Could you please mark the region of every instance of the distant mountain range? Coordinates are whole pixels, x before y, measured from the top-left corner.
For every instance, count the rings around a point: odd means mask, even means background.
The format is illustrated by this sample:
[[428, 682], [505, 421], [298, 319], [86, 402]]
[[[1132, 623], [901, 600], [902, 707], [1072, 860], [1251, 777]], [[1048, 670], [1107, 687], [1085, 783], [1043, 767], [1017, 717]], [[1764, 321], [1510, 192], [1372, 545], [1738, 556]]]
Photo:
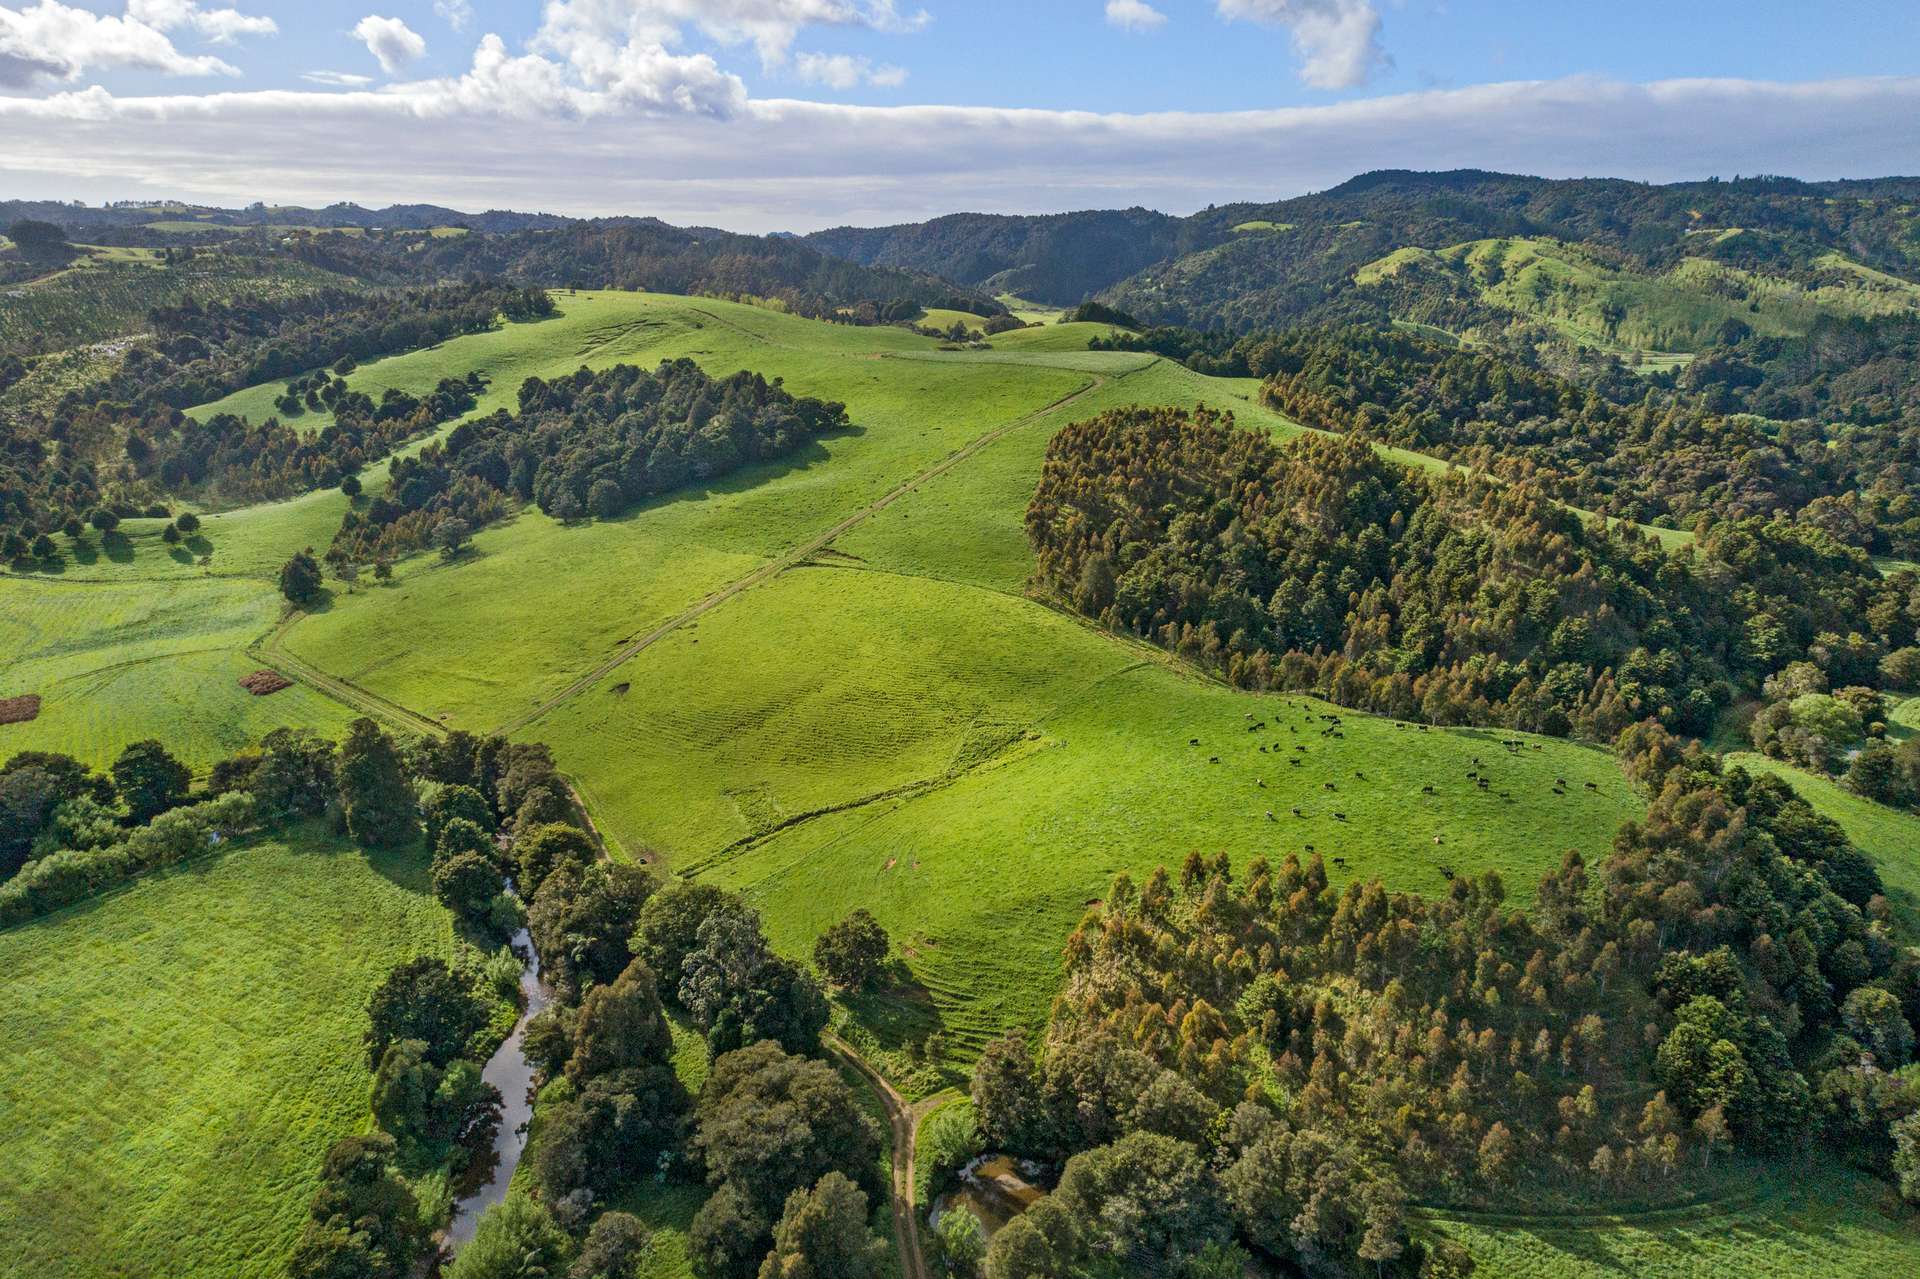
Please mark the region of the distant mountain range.
[[423, 265], [494, 272], [531, 282], [577, 277], [585, 282], [754, 293], [797, 290], [840, 306], [855, 300], [928, 302], [950, 284], [971, 310], [994, 309], [981, 300], [1003, 294], [1061, 307], [1095, 299], [1148, 323], [1236, 331], [1313, 321], [1400, 321], [1464, 337], [1527, 327], [1605, 349], [1688, 352], [1714, 343], [1736, 324], [1758, 333], [1804, 333], [1818, 316], [1908, 313], [1920, 307], [1920, 178], [1810, 182], [1768, 177], [1655, 185], [1612, 179], [1556, 180], [1462, 169], [1448, 172], [1381, 171], [1362, 175], [1327, 191], [1281, 201], [1217, 206], [1184, 218], [1140, 208], [1028, 216], [964, 213], [882, 228], [841, 227], [805, 235], [744, 236], [709, 228], [678, 228], [651, 218], [580, 219], [505, 211], [470, 214], [433, 205], [215, 208], [171, 203], [93, 207], [52, 203], [0, 202], [0, 225], [23, 216], [60, 222], [77, 235], [103, 227], [125, 236], [173, 235], [195, 222], [213, 230], [264, 227], [468, 229], [476, 242], [438, 241]]

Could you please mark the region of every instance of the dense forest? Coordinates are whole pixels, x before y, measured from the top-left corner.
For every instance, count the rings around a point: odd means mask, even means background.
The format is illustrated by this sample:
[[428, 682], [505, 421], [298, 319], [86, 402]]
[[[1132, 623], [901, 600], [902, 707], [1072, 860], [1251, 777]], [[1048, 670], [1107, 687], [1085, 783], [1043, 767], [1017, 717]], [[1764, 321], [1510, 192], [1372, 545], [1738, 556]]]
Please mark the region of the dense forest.
[[[1871, 429], [1823, 428], [1809, 421], [1762, 424], [1752, 417], [1716, 411], [1690, 396], [1661, 396], [1649, 390], [1631, 407], [1501, 355], [1449, 346], [1395, 328], [1290, 330], [1262, 343], [1256, 358], [1266, 375], [1261, 402], [1304, 425], [1366, 438], [1482, 468], [1509, 480], [1529, 480], [1561, 501], [1631, 520], [1689, 529], [1698, 518], [1784, 517], [1822, 528], [1839, 540], [1880, 555], [1920, 555], [1920, 510], [1912, 496], [1920, 482], [1920, 433], [1890, 431], [1883, 419]], [[1806, 386], [1807, 369], [1781, 372]]]
[[693, 483], [710, 482], [745, 466], [790, 454], [812, 439], [848, 425], [844, 405], [794, 395], [750, 372], [713, 380], [689, 359], [664, 362], [653, 373], [628, 365], [548, 381], [529, 379], [518, 391], [518, 414], [504, 412], [458, 426], [446, 439], [394, 464], [387, 490], [347, 516], [326, 557], [336, 563], [377, 563], [429, 545], [442, 528], [458, 528], [460, 537], [507, 512], [510, 502], [534, 502], [555, 519], [610, 518], [648, 497]]
[[1574, 855], [1541, 882], [1532, 912], [1514, 909], [1496, 875], [1457, 879], [1443, 899], [1390, 892], [1377, 881], [1332, 888], [1320, 858], [1244, 865], [1190, 855], [1176, 878], [1163, 867], [1142, 885], [1121, 876], [1066, 943], [1066, 980], [1037, 1060], [1019, 1035], [998, 1042], [979, 1062], [972, 1090], [989, 1141], [1064, 1166], [1057, 1191], [995, 1237], [986, 1270], [997, 1279], [1084, 1276], [1117, 1261], [1125, 1273], [1170, 1273], [1233, 1241], [1314, 1276], [1463, 1273], [1472, 1266], [1447, 1245], [1413, 1238], [1408, 1203], [1594, 1205], [1674, 1199], [1724, 1151], [1795, 1162], [1819, 1143], [1920, 1198], [1920, 1088], [1907, 1071], [1920, 1004], [1920, 962], [1892, 939], [1888, 904], [1869, 862], [1783, 783], [1733, 770], [1647, 724], [1621, 739], [1625, 768], [1652, 800], [1646, 819], [1625, 826], [1594, 873]]
[[1915, 644], [1914, 576], [1881, 577], [1864, 555], [1811, 526], [1756, 516], [1710, 524], [1693, 550], [1670, 555], [1632, 527], [1580, 519], [1531, 482], [1495, 483], [1464, 472], [1431, 476], [1385, 461], [1361, 438], [1306, 436], [1284, 446], [1234, 426], [1231, 416], [1137, 407], [1071, 425], [1051, 441], [1026, 526], [1037, 557], [1035, 589], [1219, 670], [1238, 686], [1315, 691], [1342, 705], [1443, 724], [1495, 724], [1606, 741], [1648, 716], [1678, 731], [1705, 734], [1722, 708], [1793, 661], [1813, 661], [1840, 686], [1880, 686], [1882, 657]]

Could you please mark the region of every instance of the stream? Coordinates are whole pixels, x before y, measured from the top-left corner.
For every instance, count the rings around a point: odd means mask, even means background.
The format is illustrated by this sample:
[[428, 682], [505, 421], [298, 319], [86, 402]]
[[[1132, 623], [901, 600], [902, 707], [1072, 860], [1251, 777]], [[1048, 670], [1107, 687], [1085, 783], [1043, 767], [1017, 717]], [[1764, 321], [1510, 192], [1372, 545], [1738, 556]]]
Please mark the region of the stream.
[[498, 1089], [503, 1100], [501, 1122], [493, 1144], [494, 1165], [489, 1182], [456, 1204], [451, 1223], [444, 1234], [447, 1245], [456, 1251], [472, 1237], [480, 1216], [489, 1208], [503, 1201], [526, 1144], [528, 1123], [533, 1109], [532, 1088], [535, 1070], [521, 1049], [528, 1020], [547, 1006], [551, 991], [541, 979], [539, 957], [524, 927], [511, 940], [515, 953], [526, 957], [520, 980], [524, 1008], [511, 1033], [483, 1067], [483, 1080]]

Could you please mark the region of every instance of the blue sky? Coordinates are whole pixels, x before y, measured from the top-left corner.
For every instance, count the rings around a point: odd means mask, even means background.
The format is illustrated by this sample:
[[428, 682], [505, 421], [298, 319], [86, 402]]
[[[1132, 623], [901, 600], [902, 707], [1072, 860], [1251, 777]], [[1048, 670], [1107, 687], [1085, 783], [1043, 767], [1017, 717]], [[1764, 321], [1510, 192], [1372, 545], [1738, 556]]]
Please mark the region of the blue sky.
[[1918, 171], [1920, 3], [1864, 0], [1817, 5], [1713, 0], [1515, 3], [1499, 0], [560, 0], [0, 0], [0, 188], [12, 194], [90, 199], [167, 194], [212, 201], [426, 200], [595, 213], [636, 212], [757, 229], [910, 218], [958, 208], [1043, 210], [1142, 203], [1183, 211], [1214, 201], [1294, 195], [1371, 167], [1472, 165], [1566, 176], [1603, 173], [1653, 180], [1767, 170], [1820, 178]]

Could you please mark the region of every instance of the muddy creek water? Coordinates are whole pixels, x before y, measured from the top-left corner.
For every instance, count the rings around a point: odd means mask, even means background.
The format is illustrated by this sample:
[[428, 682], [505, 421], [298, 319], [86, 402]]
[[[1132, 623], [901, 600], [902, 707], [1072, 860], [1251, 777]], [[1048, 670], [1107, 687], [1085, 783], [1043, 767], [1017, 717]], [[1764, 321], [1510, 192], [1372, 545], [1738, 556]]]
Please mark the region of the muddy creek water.
[[532, 1112], [534, 1069], [523, 1053], [523, 1041], [528, 1020], [547, 1006], [551, 993], [541, 978], [538, 956], [524, 927], [511, 941], [516, 954], [526, 957], [520, 980], [524, 1008], [511, 1033], [484, 1066], [483, 1079], [498, 1089], [503, 1100], [502, 1119], [493, 1146], [493, 1174], [484, 1186], [458, 1202], [444, 1239], [456, 1251], [472, 1237], [479, 1218], [487, 1209], [503, 1201], [526, 1144], [526, 1128]]

